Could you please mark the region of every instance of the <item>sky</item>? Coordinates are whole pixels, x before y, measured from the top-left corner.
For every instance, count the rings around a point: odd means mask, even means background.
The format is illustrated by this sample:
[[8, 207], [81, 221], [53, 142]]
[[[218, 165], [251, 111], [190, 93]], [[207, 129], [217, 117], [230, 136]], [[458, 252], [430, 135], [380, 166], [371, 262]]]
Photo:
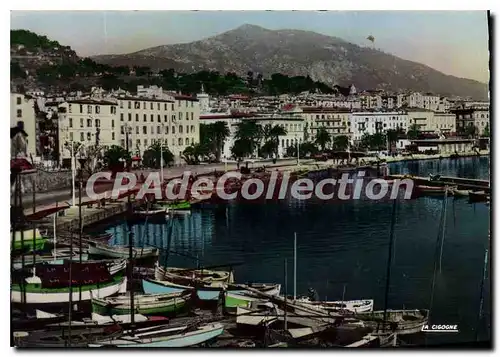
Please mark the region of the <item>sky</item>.
[[489, 78], [489, 61], [487, 13], [483, 11], [280, 11], [11, 11], [11, 29], [26, 29], [46, 36], [64, 45], [69, 45], [81, 56], [128, 53], [154, 46], [195, 41], [233, 29], [244, 24], [252, 24], [271, 29], [296, 29], [312, 31], [337, 37], [362, 46], [370, 45], [367, 36], [372, 35], [375, 39], [374, 47], [402, 58], [426, 64], [446, 74], [488, 82]]

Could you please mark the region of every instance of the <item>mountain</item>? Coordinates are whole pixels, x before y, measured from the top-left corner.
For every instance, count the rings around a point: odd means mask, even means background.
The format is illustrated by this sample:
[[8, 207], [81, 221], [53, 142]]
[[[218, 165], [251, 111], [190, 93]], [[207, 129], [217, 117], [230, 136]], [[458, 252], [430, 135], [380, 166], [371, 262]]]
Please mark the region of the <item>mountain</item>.
[[188, 73], [203, 70], [214, 70], [222, 73], [233, 72], [245, 76], [248, 71], [268, 76], [274, 73], [309, 76], [314, 80], [333, 85], [348, 86], [353, 83], [359, 89], [409, 90], [435, 93], [440, 95], [470, 97], [477, 99], [488, 99], [488, 85], [477, 81], [446, 75], [425, 65], [402, 59], [375, 49], [355, 45], [338, 38], [301, 30], [270, 30], [254, 25], [244, 25], [227, 32], [195, 42], [153, 47], [129, 54], [117, 55], [100, 55], [92, 58], [97, 62], [113, 65], [147, 66], [153, 69], [172, 69]]

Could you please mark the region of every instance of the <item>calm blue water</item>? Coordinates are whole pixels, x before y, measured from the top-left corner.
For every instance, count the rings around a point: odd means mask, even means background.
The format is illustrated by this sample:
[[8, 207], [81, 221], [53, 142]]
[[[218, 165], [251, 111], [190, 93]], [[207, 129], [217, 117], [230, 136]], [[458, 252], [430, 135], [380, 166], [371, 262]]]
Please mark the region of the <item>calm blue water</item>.
[[[284, 282], [284, 259], [288, 260], [288, 294], [293, 293], [293, 238], [296, 231], [298, 236], [297, 283], [297, 294], [305, 293], [309, 287], [315, 288], [321, 297], [328, 300], [341, 299], [345, 287], [345, 299], [373, 298], [377, 309], [383, 310], [392, 202], [350, 201], [334, 204], [314, 200], [304, 201], [290, 201], [261, 204], [233, 204], [223, 211], [194, 211], [192, 215], [173, 220], [165, 224], [152, 223], [134, 226], [135, 242], [139, 247], [144, 244], [167, 248], [168, 231], [172, 231], [170, 251], [168, 266], [195, 266], [195, 261], [181, 254], [200, 258], [204, 266], [238, 263], [234, 268], [236, 280], [240, 282]], [[443, 248], [441, 271], [437, 270], [430, 324], [459, 324], [460, 334], [435, 334], [427, 339], [429, 344], [444, 341], [475, 341], [475, 329], [479, 326], [479, 339], [490, 337], [490, 280], [485, 281], [483, 317], [477, 324], [485, 250], [488, 245], [489, 207], [483, 203], [469, 204], [466, 199], [455, 200], [447, 199], [446, 232]], [[398, 201], [392, 274], [389, 295], [389, 308], [429, 308], [436, 247], [440, 216], [443, 210], [443, 198], [420, 198], [415, 200]], [[489, 178], [488, 157], [454, 160], [421, 161], [390, 164], [391, 173], [410, 173], [426, 177], [430, 172], [470, 178]], [[127, 244], [126, 225], [122, 220], [115, 225], [106, 227], [106, 231], [115, 233], [114, 244]]]

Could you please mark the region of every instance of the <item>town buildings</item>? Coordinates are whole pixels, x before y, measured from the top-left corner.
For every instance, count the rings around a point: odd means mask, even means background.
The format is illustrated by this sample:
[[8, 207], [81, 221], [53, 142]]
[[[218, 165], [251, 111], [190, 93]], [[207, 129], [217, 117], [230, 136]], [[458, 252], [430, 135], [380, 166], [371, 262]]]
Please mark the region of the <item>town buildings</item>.
[[405, 133], [409, 128], [409, 120], [408, 113], [404, 111], [380, 112], [372, 111], [374, 112], [357, 112], [351, 113], [350, 122], [350, 132], [354, 141], [359, 141], [366, 134], [372, 135], [378, 133], [383, 133], [390, 129], [395, 130], [402, 129]]
[[[31, 157], [35, 158], [37, 155], [37, 126], [35, 108], [35, 100], [30, 96], [19, 93], [11, 93], [10, 98], [10, 128], [18, 127], [19, 129], [23, 129], [27, 136], [25, 140], [26, 144], [26, 152], [24, 153], [27, 157]], [[14, 156], [20, 153], [12, 153]]]

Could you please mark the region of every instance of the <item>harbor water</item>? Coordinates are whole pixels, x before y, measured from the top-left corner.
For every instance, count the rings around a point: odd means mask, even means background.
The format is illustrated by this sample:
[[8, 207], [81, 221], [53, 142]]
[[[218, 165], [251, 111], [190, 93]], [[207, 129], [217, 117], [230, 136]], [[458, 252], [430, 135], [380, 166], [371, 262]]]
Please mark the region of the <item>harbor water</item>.
[[[231, 203], [223, 210], [195, 210], [189, 215], [168, 220], [133, 224], [135, 246], [154, 246], [162, 248], [161, 262], [170, 266], [195, 267], [198, 263], [207, 267], [233, 263], [236, 282], [276, 282], [284, 284], [284, 258], [288, 261], [288, 294], [293, 294], [293, 233], [297, 232], [297, 265], [296, 288], [297, 294], [305, 294], [310, 286], [316, 290], [321, 299], [341, 300], [345, 288], [345, 299], [375, 299], [375, 309], [383, 309], [385, 292], [392, 202], [359, 200], [332, 204], [314, 199], [302, 201], [291, 200], [254, 204]], [[484, 281], [483, 300], [480, 317], [480, 301], [484, 262], [490, 222], [489, 207], [483, 203], [470, 204], [467, 199], [448, 198], [446, 204], [445, 233], [442, 254], [435, 254], [444, 198], [423, 197], [418, 199], [398, 201], [388, 305], [391, 309], [429, 309], [432, 291], [434, 295], [429, 323], [458, 325], [459, 333], [426, 334], [424, 343], [436, 344], [490, 339], [490, 290], [489, 267]], [[484, 179], [489, 179], [489, 158], [483, 157], [390, 163], [390, 172], [423, 176], [435, 174]], [[116, 234], [110, 244], [128, 244], [127, 224], [121, 219], [95, 229]], [[441, 255], [435, 270], [435, 257]]]

